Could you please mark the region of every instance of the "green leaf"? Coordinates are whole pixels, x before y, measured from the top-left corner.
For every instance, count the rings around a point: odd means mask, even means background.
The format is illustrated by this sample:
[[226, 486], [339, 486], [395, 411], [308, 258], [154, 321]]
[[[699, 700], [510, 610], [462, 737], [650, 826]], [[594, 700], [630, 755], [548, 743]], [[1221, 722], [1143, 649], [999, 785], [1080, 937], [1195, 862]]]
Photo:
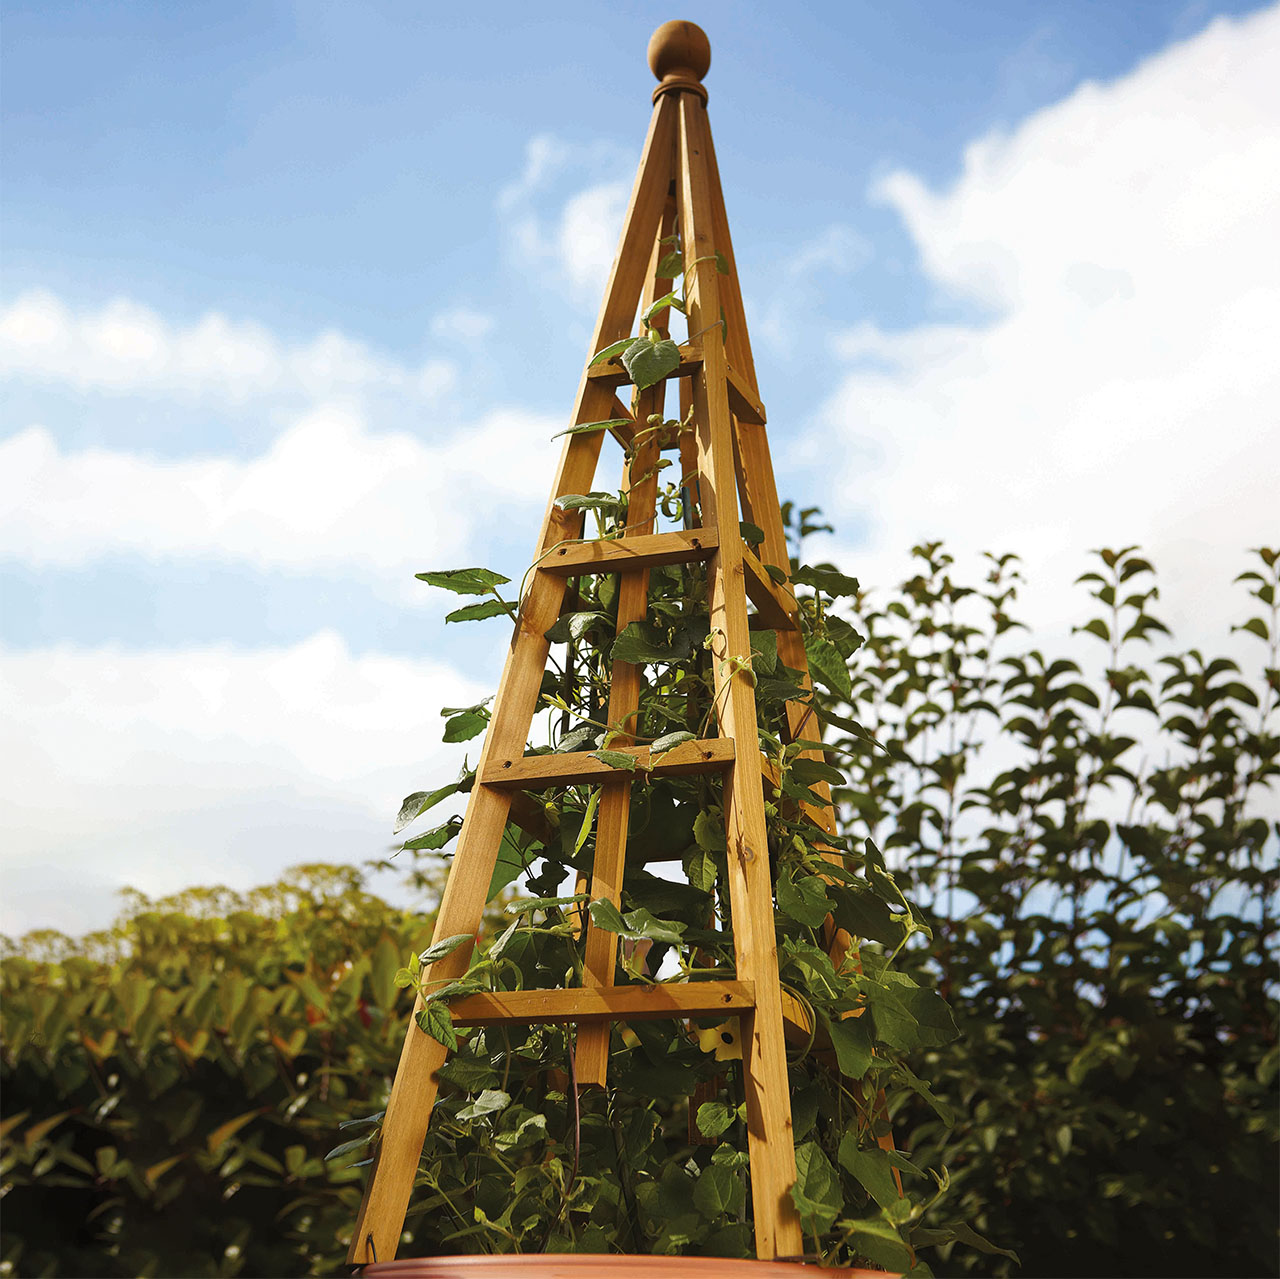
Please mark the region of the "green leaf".
[[626, 925], [616, 905], [607, 899], [600, 899], [592, 902], [588, 908], [593, 924], [605, 931], [621, 935], [626, 932]]
[[823, 881], [813, 875], [803, 875], [798, 881], [794, 881], [789, 870], [779, 874], [777, 885], [777, 897], [778, 907], [782, 912], [798, 922], [812, 928], [820, 927], [832, 909], [834, 903], [827, 897]]
[[788, 574], [781, 568], [772, 564], [764, 564], [763, 566], [767, 574], [775, 584], [782, 585], [788, 581]]
[[791, 762], [788, 767], [788, 772], [793, 779], [806, 786], [812, 786], [823, 780], [833, 785], [843, 785], [847, 782], [844, 774], [836, 767], [821, 760], [801, 758]]
[[838, 1152], [839, 1161], [867, 1191], [874, 1201], [882, 1207], [887, 1209], [898, 1204], [902, 1197], [898, 1189], [891, 1166], [884, 1151], [878, 1148], [860, 1148], [857, 1133], [847, 1132], [841, 1141]]
[[629, 336], [603, 348], [594, 355], [590, 361], [588, 367], [593, 367], [606, 362], [623, 353], [636, 339]]
[[685, 312], [685, 303], [679, 292], [673, 291], [657, 299], [647, 308], [642, 317], [643, 322], [647, 325], [651, 323], [656, 315], [670, 306], [681, 312]]
[[458, 833], [462, 824], [461, 819], [455, 817], [425, 833], [405, 842], [401, 847], [406, 850], [437, 850], [447, 845]]
[[686, 925], [678, 922], [657, 919], [645, 908], [635, 909], [622, 916], [615, 905], [606, 899], [600, 899], [591, 903], [589, 909], [592, 921], [597, 927], [629, 940], [649, 940], [661, 943], [678, 944], [682, 942]]
[[506, 887], [526, 871], [543, 850], [543, 844], [535, 842], [530, 843], [510, 825], [504, 832], [488, 890], [486, 900], [491, 901]]
[[437, 1072], [440, 1078], [468, 1092], [486, 1088], [498, 1082], [500, 1078], [499, 1072], [491, 1065], [487, 1059], [463, 1054], [452, 1057], [443, 1064]]
[[911, 1252], [894, 1226], [881, 1217], [861, 1219], [847, 1224], [851, 1229], [850, 1244], [854, 1252], [860, 1253], [876, 1264], [897, 1273], [905, 1273], [912, 1265]]
[[656, 275], [658, 279], [673, 279], [683, 274], [683, 253], [678, 249], [669, 252], [662, 257], [657, 266]]
[[704, 849], [696, 849], [684, 859], [684, 870], [691, 886], [703, 892], [710, 892], [714, 887], [717, 874], [716, 864], [712, 855]]
[[372, 1115], [357, 1117], [343, 1121], [338, 1124], [339, 1129], [344, 1129], [378, 1125], [385, 1116], [385, 1109]]
[[585, 494], [565, 494], [556, 499], [555, 505], [564, 510], [590, 510], [612, 515], [618, 514], [626, 505], [626, 499], [615, 493], [599, 491], [595, 491]]
[[650, 759], [660, 755], [687, 741], [696, 740], [695, 735], [687, 730], [679, 730], [667, 734], [654, 740], [650, 746]]
[[344, 1156], [366, 1149], [373, 1134], [366, 1135], [344, 1142], [330, 1150], [323, 1158], [326, 1162], [338, 1160]]
[[[550, 438], [555, 439], [563, 436], [585, 434], [621, 427], [635, 425], [631, 418], [616, 418], [601, 421], [579, 424], [556, 433]], [[616, 345], [623, 347], [629, 344], [632, 339], [627, 339], [622, 343]], [[590, 362], [596, 365], [600, 357]]]
[[431, 1038], [442, 1044], [451, 1051], [457, 1050], [458, 1042], [451, 1016], [446, 1005], [438, 1001], [429, 1003], [417, 1014], [417, 1023], [420, 1029]]
[[956, 1118], [955, 1112], [950, 1105], [935, 1095], [929, 1085], [915, 1075], [906, 1065], [899, 1061], [894, 1064], [892, 1072], [893, 1078], [901, 1082], [928, 1103], [947, 1127], [954, 1126]]
[[726, 851], [726, 841], [722, 818], [720, 812], [704, 809], [698, 813], [693, 826], [693, 835], [698, 847], [710, 853]]
[[696, 1115], [696, 1123], [698, 1130], [703, 1136], [713, 1139], [719, 1136], [731, 1127], [735, 1119], [735, 1113], [721, 1101], [704, 1102], [699, 1106]]
[[935, 991], [924, 987], [900, 986], [896, 991], [897, 996], [915, 1019], [919, 1041], [923, 1047], [936, 1047], [955, 1039], [959, 1033], [951, 1009], [943, 997]]
[[857, 981], [858, 988], [866, 997], [870, 1005], [877, 1038], [889, 1047], [902, 1052], [914, 1052], [922, 1046], [915, 1018], [898, 997], [898, 993], [870, 978], [862, 978]]
[[1070, 1152], [1073, 1142], [1073, 1131], [1071, 1125], [1065, 1123], [1058, 1126], [1054, 1134], [1055, 1142], [1061, 1156], [1065, 1158]]
[[443, 571], [422, 572], [415, 574], [416, 578], [436, 587], [464, 595], [488, 595], [495, 586], [508, 583], [510, 579], [487, 569], [478, 567]]
[[608, 614], [598, 610], [591, 610], [562, 614], [543, 636], [551, 643], [563, 643], [582, 640], [592, 628], [598, 625], [607, 625], [612, 621]]
[[612, 660], [640, 664], [656, 662], [674, 662], [686, 659], [691, 651], [688, 639], [679, 637], [674, 641], [668, 640], [665, 632], [653, 623], [641, 621], [628, 624], [614, 641], [610, 655]]
[[397, 833], [435, 805], [459, 791], [461, 782], [456, 781], [431, 792], [416, 792], [403, 799], [392, 833]]
[[634, 772], [639, 764], [636, 756], [628, 753], [604, 749], [590, 752], [591, 757], [599, 760], [614, 770]]
[[487, 1116], [502, 1110], [510, 1104], [511, 1098], [505, 1091], [487, 1088], [470, 1104], [459, 1111], [456, 1117], [459, 1121], [468, 1121]]
[[989, 1255], [999, 1255], [1009, 1258], [1016, 1264], [1021, 1264], [1016, 1252], [995, 1246], [966, 1223], [956, 1222], [942, 1228], [950, 1238]]
[[591, 829], [602, 791], [598, 789], [593, 789], [585, 809], [580, 829], [574, 845], [574, 856], [578, 854], [585, 843]]
[[847, 701], [852, 697], [851, 677], [846, 662], [830, 640], [820, 635], [806, 635], [805, 640], [806, 655], [812, 676]]
[[624, 917], [627, 931], [623, 935], [633, 940], [648, 939], [656, 942], [678, 945], [682, 942], [686, 925], [678, 922], [658, 919], [646, 908], [641, 907], [628, 912]]
[[873, 1059], [871, 1031], [865, 1014], [861, 1016], [843, 1018], [831, 1017], [827, 1022], [827, 1028], [841, 1072], [850, 1079], [861, 1079], [871, 1067]]
[[765, 539], [764, 531], [755, 524], [744, 520], [739, 523], [741, 536], [747, 544], [753, 548], [760, 545]]
[[810, 1141], [799, 1144], [795, 1150], [797, 1177], [791, 1193], [806, 1235], [822, 1235], [832, 1227], [843, 1206], [843, 1195], [840, 1188], [838, 1175], [817, 1143]]
[[[244, 1113], [222, 1124], [209, 1134], [207, 1140], [207, 1149], [210, 1155], [216, 1155], [224, 1144], [239, 1131], [263, 1112], [255, 1109]], [[28, 1143], [33, 1144], [31, 1137], [33, 1131], [42, 1127], [35, 1124], [25, 1135]], [[64, 1116], [59, 1115], [55, 1118], [59, 1120]]]
[[750, 632], [750, 640], [753, 657], [753, 670], [764, 675], [775, 675], [778, 665], [777, 646], [777, 633], [769, 628]]
[[451, 954], [465, 944], [474, 940], [473, 934], [454, 935], [434, 942], [419, 955], [422, 965], [428, 965]]
[[459, 742], [469, 740], [484, 732], [488, 726], [489, 721], [486, 715], [465, 713], [447, 720], [442, 740], [447, 743]]
[[643, 390], [655, 384], [678, 368], [680, 361], [680, 354], [676, 343], [670, 339], [663, 339], [655, 342], [646, 337], [641, 337], [632, 342], [623, 353], [622, 361], [637, 390]]
[[519, 916], [537, 910], [543, 910], [583, 904], [591, 900], [588, 893], [578, 893], [573, 895], [544, 897], [512, 903], [506, 907], [506, 913]]
[[836, 904], [833, 913], [838, 925], [856, 937], [877, 941], [884, 945], [895, 946], [902, 940], [903, 926], [881, 899], [866, 891], [840, 886], [833, 889]]
[[510, 616], [510, 608], [500, 600], [494, 599], [464, 606], [447, 614], [445, 618], [446, 623], [480, 620], [496, 616]]
[[858, 580], [840, 572], [830, 565], [819, 566], [801, 566], [791, 574], [791, 581], [797, 585], [807, 585], [831, 597], [854, 596], [860, 588]]
[[694, 1188], [693, 1201], [695, 1207], [704, 1218], [713, 1219], [725, 1213], [737, 1214], [745, 1205], [745, 1186], [736, 1174], [727, 1167], [713, 1164], [702, 1171]]

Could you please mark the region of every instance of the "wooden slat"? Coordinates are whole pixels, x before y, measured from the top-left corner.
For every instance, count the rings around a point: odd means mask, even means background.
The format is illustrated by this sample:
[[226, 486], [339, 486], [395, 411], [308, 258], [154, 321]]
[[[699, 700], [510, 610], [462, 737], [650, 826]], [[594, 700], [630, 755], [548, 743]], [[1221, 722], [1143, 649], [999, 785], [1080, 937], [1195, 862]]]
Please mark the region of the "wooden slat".
[[750, 1011], [754, 1005], [754, 989], [749, 981], [702, 981], [696, 982], [483, 993], [460, 998], [449, 1006], [455, 1025], [482, 1026], [516, 1022], [539, 1024], [624, 1020], [635, 1021], [739, 1014]]
[[509, 820], [530, 835], [545, 844], [550, 842], [556, 833], [541, 804], [521, 791], [515, 791], [510, 794]]
[[[765, 409], [754, 389], [747, 380], [726, 364], [730, 409], [740, 421], [762, 424], [766, 421]], [[589, 368], [587, 372], [588, 379], [614, 388], [630, 384], [633, 379], [617, 356], [608, 362]], [[703, 366], [703, 353], [701, 341], [691, 341], [680, 346], [680, 364], [664, 377], [663, 381], [691, 376]]]
[[[444, 1046], [425, 1034], [410, 1020], [348, 1257], [350, 1264], [363, 1265], [395, 1257], [437, 1088], [436, 1072], [446, 1057]], [[670, 94], [656, 103], [591, 347], [596, 351], [626, 335], [633, 324], [653, 242], [670, 187], [677, 107]], [[509, 757], [522, 752], [536, 706], [549, 646], [544, 635], [560, 612], [567, 579], [553, 574], [535, 573], [524, 599], [494, 703], [494, 710], [478, 766], [482, 776], [491, 757]], [[478, 785], [472, 789], [454, 860], [437, 915], [434, 938], [477, 932], [511, 803], [509, 790]], [[538, 557], [560, 542], [580, 536], [583, 515], [558, 508], [557, 498], [590, 489], [602, 440], [599, 432], [566, 436], [536, 551]], [[581, 378], [570, 425], [604, 420], [615, 400], [609, 388]], [[461, 977], [470, 962], [472, 946], [464, 946], [431, 967], [429, 980]]]
[[707, 559], [714, 553], [717, 543], [715, 533], [701, 529], [693, 529], [625, 538], [570, 542], [555, 548], [540, 561], [538, 568], [548, 574], [567, 576], [640, 569]]
[[726, 365], [729, 388], [729, 399], [730, 409], [739, 422], [763, 425], [767, 420], [765, 408], [755, 391], [742, 376], [737, 373], [731, 365]]
[[743, 547], [743, 556], [746, 594], [756, 606], [764, 626], [779, 630], [798, 630], [798, 605], [788, 585], [775, 583], [757, 557], [748, 547]]
[[750, 754], [731, 769], [724, 783], [724, 812], [728, 850], [727, 862], [737, 976], [756, 985], [756, 1010], [742, 1018], [743, 1070], [757, 1257], [795, 1256], [805, 1251], [799, 1216], [790, 1192], [796, 1176], [767, 833], [760, 768], [756, 756], [757, 728], [754, 688], [726, 659], [748, 657], [751, 651], [743, 580], [742, 541], [737, 533], [738, 517], [733, 435], [720, 316], [711, 195], [707, 163], [707, 116], [702, 103], [692, 94], [680, 93], [679, 201], [690, 328], [703, 332], [703, 369], [692, 378], [703, 513], [706, 523], [722, 531], [720, 551], [710, 563], [710, 610], [717, 703], [722, 733], [752, 747]]
[[789, 1042], [799, 1046], [809, 1046], [812, 1051], [825, 1051], [831, 1048], [830, 1038], [825, 1029], [819, 1022], [815, 1027], [809, 1009], [794, 995], [784, 989], [781, 993], [784, 1024], [786, 1037]]
[[618, 746], [609, 747], [636, 758], [636, 774], [628, 775], [583, 751], [490, 759], [478, 777], [485, 787], [504, 790], [517, 789], [534, 790], [557, 786], [612, 781], [646, 772], [660, 776], [687, 776], [723, 770], [733, 764], [735, 743], [727, 737], [683, 742], [651, 760], [649, 746], [628, 747]]
[[705, 132], [704, 152], [710, 189], [712, 210], [712, 233], [718, 251], [729, 268], [718, 289], [727, 322], [726, 355], [729, 362], [739, 373], [743, 382], [754, 391], [759, 388], [745, 315], [730, 228], [727, 216], [712, 134], [709, 127]]
[[610, 432], [624, 450], [629, 449], [633, 441], [636, 428], [630, 411], [615, 394], [606, 420], [627, 419], [624, 425], [609, 428]]
[[[765, 532], [762, 554], [767, 562], [788, 566], [790, 560], [765, 424], [740, 418], [735, 438], [735, 458], [746, 516]], [[728, 354], [753, 389], [756, 385], [755, 369], [713, 141], [708, 128], [706, 146], [717, 248], [727, 259], [729, 270], [720, 293], [729, 329]], [[785, 707], [790, 739], [821, 740], [823, 727], [811, 704], [793, 700]], [[778, 656], [783, 663], [802, 674], [802, 685], [811, 689], [806, 651], [800, 631], [778, 632]], [[824, 780], [813, 787], [820, 798], [821, 806], [804, 805], [804, 812], [822, 828], [833, 833], [836, 825], [829, 786]], [[851, 935], [829, 918], [823, 930], [833, 962], [839, 967], [854, 944]], [[843, 854], [829, 847], [819, 849], [824, 859], [839, 864]], [[821, 751], [807, 752], [806, 758], [822, 760]]]

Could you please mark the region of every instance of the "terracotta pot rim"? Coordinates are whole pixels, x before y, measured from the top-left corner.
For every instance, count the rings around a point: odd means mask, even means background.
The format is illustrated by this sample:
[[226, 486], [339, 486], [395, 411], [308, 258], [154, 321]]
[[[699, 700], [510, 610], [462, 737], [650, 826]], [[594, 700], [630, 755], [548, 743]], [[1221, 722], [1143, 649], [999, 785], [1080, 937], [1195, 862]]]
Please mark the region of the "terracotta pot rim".
[[400, 1259], [367, 1265], [363, 1272], [371, 1277], [400, 1275], [404, 1279], [441, 1279], [468, 1274], [499, 1276], [517, 1272], [554, 1278], [558, 1276], [603, 1269], [620, 1276], [694, 1274], [710, 1279], [726, 1279], [749, 1275], [756, 1279], [795, 1279], [806, 1274], [840, 1276], [844, 1279], [894, 1279], [893, 1275], [862, 1269], [822, 1268], [815, 1262], [790, 1262], [704, 1257], [571, 1253], [563, 1254], [517, 1254], [487, 1255], [473, 1254]]

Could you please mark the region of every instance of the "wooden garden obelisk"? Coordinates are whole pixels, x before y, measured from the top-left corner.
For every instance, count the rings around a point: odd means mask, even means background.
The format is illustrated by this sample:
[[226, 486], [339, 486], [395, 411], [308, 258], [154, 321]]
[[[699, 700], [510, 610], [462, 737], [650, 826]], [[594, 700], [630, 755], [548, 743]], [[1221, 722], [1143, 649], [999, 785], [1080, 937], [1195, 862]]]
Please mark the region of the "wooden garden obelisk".
[[[549, 647], [545, 634], [560, 615], [570, 577], [604, 572], [620, 576], [618, 629], [646, 615], [649, 568], [671, 563], [707, 562], [718, 736], [682, 744], [649, 762], [648, 748], [615, 739], [610, 749], [627, 749], [655, 773], [721, 772], [736, 966], [735, 980], [614, 986], [617, 936], [587, 923], [582, 987], [471, 995], [450, 1005], [455, 1025], [573, 1021], [579, 1028], [576, 1074], [581, 1085], [605, 1085], [611, 1021], [736, 1015], [740, 1017], [754, 1224], [759, 1257], [793, 1256], [804, 1252], [799, 1219], [790, 1194], [795, 1168], [784, 1034], [784, 995], [780, 990], [754, 685], [731, 655], [750, 654], [748, 599], [756, 607], [750, 623], [777, 631], [779, 658], [794, 670], [808, 671], [795, 596], [764, 569], [790, 564], [702, 83], [711, 61], [707, 36], [691, 22], [668, 22], [654, 32], [648, 60], [658, 80], [648, 133], [587, 359], [634, 332], [638, 309], [672, 289], [658, 273], [662, 240], [678, 229], [684, 256], [685, 299], [691, 335], [667, 380], [684, 379], [683, 397], [693, 410], [694, 440], [669, 441], [650, 431], [632, 447], [637, 425], [662, 408], [663, 381], [637, 395], [629, 412], [614, 393], [631, 378], [619, 363], [584, 366], [568, 425], [623, 419], [611, 432], [627, 449], [628, 525], [619, 539], [583, 541], [583, 512], [556, 506], [556, 498], [589, 490], [603, 441], [601, 430], [567, 435], [497, 694], [436, 927], [436, 939], [477, 932], [501, 839], [520, 791], [558, 783], [602, 786], [591, 897], [619, 903], [626, 852], [631, 779], [588, 753], [525, 754]], [[446, 1050], [411, 1019], [349, 1255], [353, 1264], [386, 1261], [396, 1254]], [[664, 447], [680, 448], [682, 468], [697, 496], [693, 528], [653, 533], [657, 453]], [[608, 722], [625, 724], [639, 697], [639, 668], [615, 661]], [[434, 963], [429, 980], [460, 978], [469, 965], [470, 945]], [[796, 701], [787, 708], [792, 738], [817, 738], [809, 704]], [[741, 538], [740, 518], [764, 530], [759, 556]], [[830, 830], [830, 808], [814, 815]]]

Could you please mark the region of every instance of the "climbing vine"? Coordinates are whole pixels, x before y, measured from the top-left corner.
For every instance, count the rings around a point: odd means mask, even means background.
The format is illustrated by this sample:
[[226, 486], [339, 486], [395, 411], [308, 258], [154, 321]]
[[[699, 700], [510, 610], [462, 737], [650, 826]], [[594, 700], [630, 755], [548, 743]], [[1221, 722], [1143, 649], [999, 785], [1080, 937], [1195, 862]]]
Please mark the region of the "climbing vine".
[[[910, 1064], [922, 1050], [944, 1044], [956, 1034], [951, 1012], [927, 976], [900, 963], [906, 949], [928, 944], [931, 927], [903, 891], [876, 843], [827, 830], [816, 785], [845, 785], [840, 748], [823, 747], [815, 713], [799, 738], [789, 729], [787, 703], [813, 706], [814, 689], [779, 658], [776, 631], [753, 629], [748, 653], [727, 653], [709, 618], [704, 564], [652, 568], [646, 616], [617, 629], [618, 580], [608, 575], [583, 578], [547, 638], [553, 643], [529, 754], [585, 752], [632, 777], [630, 831], [621, 905], [589, 897], [600, 786], [566, 785], [538, 793], [506, 829], [490, 888], [491, 898], [517, 882], [528, 895], [507, 907], [510, 923], [476, 952], [461, 979], [433, 980], [430, 965], [473, 938], [445, 937], [402, 967], [395, 980], [423, 997], [418, 1026], [450, 1049], [419, 1173], [423, 1192], [414, 1201], [415, 1250], [691, 1252], [742, 1257], [754, 1253], [737, 1023], [646, 1022], [614, 1028], [607, 1090], [579, 1090], [572, 1076], [572, 1032], [556, 1026], [457, 1031], [447, 1005], [470, 992], [579, 985], [584, 971], [584, 919], [619, 936], [618, 983], [646, 983], [735, 976], [721, 780], [713, 775], [673, 776], [654, 771], [651, 763], [683, 742], [714, 736], [724, 687], [733, 678], [751, 683], [756, 699], [781, 980], [793, 1014], [790, 1071], [798, 1179], [793, 1192], [810, 1254], [828, 1264], [861, 1262], [927, 1275], [917, 1235], [946, 1183], [946, 1172], [920, 1168], [889, 1140], [889, 1104], [903, 1090], [921, 1098], [947, 1124], [953, 1114]], [[849, 696], [848, 662], [863, 639], [834, 606], [857, 595], [858, 582], [829, 566], [807, 567], [794, 560], [766, 571], [796, 588], [810, 671], [835, 696]], [[502, 576], [479, 568], [421, 573], [427, 584], [479, 600], [447, 614], [450, 623], [514, 614]], [[560, 507], [591, 513], [600, 538], [618, 537], [628, 528], [627, 492], [563, 495]], [[643, 666], [639, 710], [623, 724], [607, 720], [613, 662]], [[398, 818], [401, 830], [475, 784], [475, 772], [468, 766], [454, 782], [407, 797]], [[488, 702], [446, 712], [445, 739], [479, 737], [490, 714]], [[685, 521], [692, 479], [683, 475], [660, 486], [659, 511], [672, 524]], [[993, 1249], [969, 1224], [929, 1220], [927, 1241]], [[461, 826], [453, 817], [404, 842], [414, 852], [447, 850]], [[600, 353], [638, 368], [662, 342], [648, 334]], [[649, 767], [612, 745], [622, 737], [648, 747]], [[640, 429], [676, 433], [692, 424], [655, 418]], [[762, 532], [744, 522], [745, 540], [759, 546]]]

